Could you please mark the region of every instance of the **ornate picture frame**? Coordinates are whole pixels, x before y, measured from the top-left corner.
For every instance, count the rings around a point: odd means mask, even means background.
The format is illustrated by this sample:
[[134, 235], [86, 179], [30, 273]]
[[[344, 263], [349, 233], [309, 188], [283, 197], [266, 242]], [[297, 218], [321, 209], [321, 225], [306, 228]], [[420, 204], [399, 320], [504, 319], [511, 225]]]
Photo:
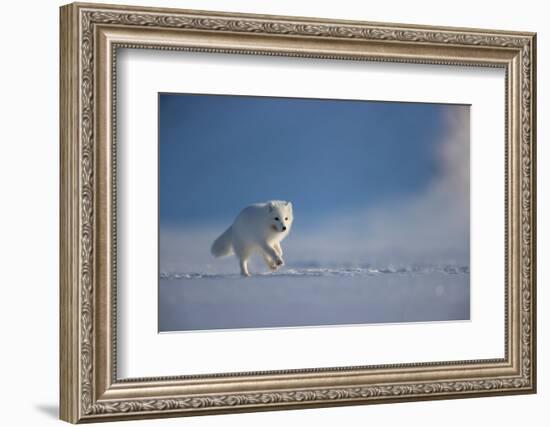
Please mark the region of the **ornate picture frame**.
[[[61, 7], [60, 118], [61, 153], [60, 288], [60, 418], [71, 423], [285, 409], [529, 393], [536, 392], [536, 138], [536, 35], [532, 33], [360, 22], [76, 3]], [[118, 48], [184, 51], [404, 63], [497, 67], [505, 70], [505, 177], [505, 257], [504, 358], [495, 359], [340, 367], [146, 378], [117, 379], [117, 311], [116, 156], [116, 66]]]

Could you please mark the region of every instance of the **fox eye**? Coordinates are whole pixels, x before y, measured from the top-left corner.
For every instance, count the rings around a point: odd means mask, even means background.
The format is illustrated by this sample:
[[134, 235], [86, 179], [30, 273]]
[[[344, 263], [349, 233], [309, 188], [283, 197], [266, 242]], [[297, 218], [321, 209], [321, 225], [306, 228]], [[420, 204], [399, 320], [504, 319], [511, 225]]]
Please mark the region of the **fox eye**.
[[288, 221], [288, 217], [285, 217], [285, 221]]
[[275, 217], [274, 219], [275, 221], [279, 221], [279, 217]]

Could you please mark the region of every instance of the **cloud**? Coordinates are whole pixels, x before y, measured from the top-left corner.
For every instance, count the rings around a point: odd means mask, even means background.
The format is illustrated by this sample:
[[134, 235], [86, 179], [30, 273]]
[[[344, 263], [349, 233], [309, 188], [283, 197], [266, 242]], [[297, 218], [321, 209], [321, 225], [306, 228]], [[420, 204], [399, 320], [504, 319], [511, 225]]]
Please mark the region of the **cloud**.
[[404, 202], [395, 203], [367, 212], [365, 217], [366, 225], [365, 230], [369, 241], [366, 246], [374, 253], [399, 256], [424, 261], [434, 259], [450, 262], [468, 262], [469, 256], [470, 202], [470, 183], [469, 108], [456, 109], [453, 114], [446, 117], [446, 132], [442, 136], [443, 140], [437, 153], [439, 170], [435, 178], [422, 193]]
[[350, 263], [374, 263], [378, 262], [403, 263], [415, 262], [430, 263], [452, 263], [469, 264], [469, 250], [470, 208], [469, 204], [470, 186], [469, 108], [453, 109], [453, 114], [446, 117], [445, 128], [439, 150], [435, 153], [439, 167], [435, 177], [422, 192], [399, 200], [391, 200], [375, 207], [350, 214], [333, 221], [315, 236], [309, 236], [305, 239], [297, 239], [296, 246], [300, 254], [309, 253], [312, 258], [327, 261], [326, 257], [331, 255], [332, 250], [328, 250], [327, 246], [334, 249], [338, 258], [346, 259]]

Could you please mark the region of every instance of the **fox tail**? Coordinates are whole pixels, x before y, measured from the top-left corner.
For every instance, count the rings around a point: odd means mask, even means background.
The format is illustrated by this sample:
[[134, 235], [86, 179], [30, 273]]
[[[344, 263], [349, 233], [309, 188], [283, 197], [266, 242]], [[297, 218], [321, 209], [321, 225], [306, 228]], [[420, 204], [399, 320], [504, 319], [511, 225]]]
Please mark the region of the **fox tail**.
[[211, 250], [212, 255], [216, 257], [221, 257], [230, 255], [233, 253], [232, 240], [232, 229], [230, 226], [223, 234], [216, 239], [212, 245]]

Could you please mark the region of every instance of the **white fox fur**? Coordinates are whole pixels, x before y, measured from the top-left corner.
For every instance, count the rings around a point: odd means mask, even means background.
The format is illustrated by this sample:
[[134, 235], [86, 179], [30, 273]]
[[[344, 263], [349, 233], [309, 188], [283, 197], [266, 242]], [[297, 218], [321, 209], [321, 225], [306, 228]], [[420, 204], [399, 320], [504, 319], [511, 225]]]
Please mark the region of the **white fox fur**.
[[287, 201], [279, 201], [273, 200], [265, 203], [254, 204], [246, 207], [241, 211], [232, 224], [221, 236], [216, 239], [211, 248], [211, 252], [214, 256], [219, 257], [235, 254], [239, 259], [241, 274], [246, 277], [250, 276], [248, 269], [248, 259], [255, 252], [261, 253], [270, 270], [275, 271], [284, 264], [282, 249], [280, 243], [289, 233], [292, 225], [293, 219], [292, 203]]

